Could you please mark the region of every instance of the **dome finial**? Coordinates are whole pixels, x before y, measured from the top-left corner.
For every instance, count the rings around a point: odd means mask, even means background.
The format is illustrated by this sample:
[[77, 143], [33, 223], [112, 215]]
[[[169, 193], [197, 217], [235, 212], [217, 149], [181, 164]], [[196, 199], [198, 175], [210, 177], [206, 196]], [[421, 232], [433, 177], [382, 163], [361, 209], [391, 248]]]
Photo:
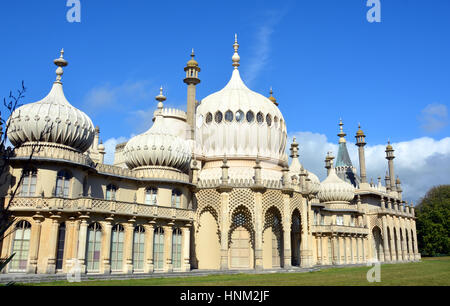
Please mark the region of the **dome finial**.
[[68, 65], [68, 63], [63, 57], [64, 53], [64, 49], [61, 49], [60, 53], [60, 57], [57, 59], [56, 59], [53, 61], [56, 66], [58, 66], [58, 68], [56, 70], [56, 76], [57, 74], [56, 81], [57, 83], [61, 83], [61, 78], [64, 72], [63, 71], [62, 67], [64, 67]]
[[166, 99], [166, 98], [163, 94], [163, 88], [161, 85], [160, 90], [160, 94], [154, 98], [158, 101], [158, 106], [157, 104], [158, 109], [162, 109], [163, 107], [163, 103]]
[[346, 141], [344, 137], [346, 136], [346, 135], [343, 130], [343, 127], [344, 123], [343, 125], [341, 117], [339, 122], [339, 126], [340, 130], [338, 135], [337, 133], [337, 136], [340, 137], [339, 142], [340, 143], [345, 143]]
[[273, 97], [273, 90], [271, 85], [270, 89], [269, 94], [270, 92], [270, 96], [267, 98], [272, 102], [277, 106], [278, 106], [278, 105], [277, 101], [275, 97]]
[[240, 65], [240, 57], [238, 53], [239, 45], [237, 41], [237, 34], [235, 34], [235, 43], [233, 44], [234, 52], [234, 56], [233, 54], [232, 58], [234, 69], [238, 69], [238, 68]]

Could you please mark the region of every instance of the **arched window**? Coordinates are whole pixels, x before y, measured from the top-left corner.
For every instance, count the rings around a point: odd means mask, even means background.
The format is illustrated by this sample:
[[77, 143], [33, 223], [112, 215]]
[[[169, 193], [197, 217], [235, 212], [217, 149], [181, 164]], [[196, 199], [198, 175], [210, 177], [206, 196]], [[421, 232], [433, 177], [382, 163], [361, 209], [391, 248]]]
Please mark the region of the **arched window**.
[[182, 233], [180, 229], [176, 227], [173, 231], [172, 236], [172, 258], [173, 268], [181, 268], [182, 256]]
[[36, 191], [37, 171], [36, 169], [32, 168], [30, 169], [24, 169], [23, 172], [23, 177], [21, 185], [21, 190], [20, 195], [23, 196], [34, 196]]
[[72, 177], [71, 173], [65, 170], [62, 170], [57, 173], [57, 180], [56, 185], [55, 196], [62, 197], [66, 198], [69, 197], [70, 183]]
[[258, 112], [257, 115], [257, 122], [260, 124], [262, 124], [264, 120], [264, 115], [260, 112]]
[[154, 264], [154, 268], [159, 270], [163, 269], [164, 265], [164, 231], [161, 227], [157, 227], [154, 232], [154, 239], [153, 252]]
[[248, 111], [246, 115], [246, 120], [247, 118], [248, 123], [252, 123], [254, 120], [254, 113], [252, 111]]
[[133, 264], [134, 270], [143, 270], [144, 264], [144, 257], [145, 235], [145, 230], [143, 226], [137, 226], [134, 231], [133, 244]]
[[181, 197], [182, 193], [178, 189], [174, 189], [173, 191], [172, 189], [172, 207], [180, 208], [181, 206]]
[[226, 111], [225, 116], [225, 121], [230, 122], [233, 120], [233, 112], [231, 110], [227, 110], [229, 111]]
[[235, 115], [236, 121], [238, 122], [242, 122], [244, 118], [244, 113], [240, 110], [238, 110]]
[[272, 122], [272, 118], [270, 114], [267, 114], [266, 117], [266, 122], [268, 126], [271, 126]]
[[206, 116], [206, 119], [205, 120], [207, 124], [211, 123], [212, 121], [212, 114], [208, 112]]
[[99, 272], [100, 257], [101, 245], [102, 234], [102, 230], [101, 225], [95, 222], [90, 224], [88, 228], [87, 242], [86, 255], [86, 266], [88, 272]]
[[58, 234], [57, 248], [56, 261], [56, 269], [60, 269], [59, 270], [63, 268], [64, 254], [65, 241], [66, 229], [65, 223], [64, 222], [59, 225]]
[[29, 222], [22, 220], [16, 224], [15, 228], [13, 244], [12, 249], [12, 253], [15, 253], [11, 261], [10, 272], [26, 272], [28, 260], [30, 243], [31, 229], [31, 225]]
[[106, 200], [116, 200], [116, 196], [117, 188], [115, 185], [111, 184], [108, 184], [106, 190]]
[[145, 204], [153, 205], [157, 205], [157, 197], [158, 189], [156, 188], [151, 187], [146, 189], [145, 198]]
[[223, 118], [223, 114], [219, 111], [217, 113], [216, 111], [215, 118], [215, 122], [217, 123], [221, 123]]
[[111, 270], [114, 271], [122, 271], [123, 267], [123, 256], [124, 234], [124, 229], [122, 225], [121, 224], [117, 224], [112, 228], [111, 245]]
[[278, 126], [278, 121], [279, 121], [277, 116], [274, 117], [274, 123], [276, 129]]

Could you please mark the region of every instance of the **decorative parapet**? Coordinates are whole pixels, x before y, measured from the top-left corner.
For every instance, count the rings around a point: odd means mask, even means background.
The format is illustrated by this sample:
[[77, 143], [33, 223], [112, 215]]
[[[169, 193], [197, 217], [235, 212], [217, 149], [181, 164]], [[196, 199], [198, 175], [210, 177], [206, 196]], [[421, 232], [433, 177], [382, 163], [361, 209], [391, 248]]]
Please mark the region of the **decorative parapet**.
[[42, 142], [43, 143], [29, 143], [16, 148], [15, 147], [13, 159], [24, 159], [28, 160], [31, 156], [33, 160], [58, 160], [70, 162], [75, 164], [82, 165], [88, 167], [94, 167], [94, 162], [90, 159], [88, 155], [81, 153], [77, 151], [72, 148], [59, 144]]
[[[162, 115], [165, 117], [172, 117], [184, 120], [185, 122], [187, 119], [187, 113], [182, 110], [174, 108], [163, 108], [162, 111]], [[161, 110], [158, 109], [154, 111], [154, 118], [156, 114]]]
[[[241, 188], [245, 187], [252, 188], [255, 184], [254, 179], [229, 179], [227, 186], [235, 188]], [[215, 188], [221, 185], [221, 179], [209, 179], [207, 180], [199, 180], [197, 186], [199, 188]], [[262, 184], [258, 186], [262, 186], [266, 188], [276, 189], [280, 189], [283, 187], [281, 181], [277, 180], [262, 180]]]
[[324, 234], [351, 234], [368, 235], [369, 233], [369, 229], [365, 227], [348, 226], [340, 225], [313, 225], [312, 228], [312, 233], [315, 234], [319, 234], [317, 233]]
[[[141, 204], [131, 202], [111, 201], [100, 199], [88, 198], [66, 199], [62, 198], [22, 197], [15, 197], [10, 206], [10, 211], [28, 211], [51, 212], [58, 211], [70, 213], [85, 212], [90, 212], [119, 215], [141, 217], [147, 217], [188, 221], [192, 221], [194, 217], [194, 211], [189, 209], [185, 209], [161, 206]], [[8, 198], [6, 200], [8, 204]]]

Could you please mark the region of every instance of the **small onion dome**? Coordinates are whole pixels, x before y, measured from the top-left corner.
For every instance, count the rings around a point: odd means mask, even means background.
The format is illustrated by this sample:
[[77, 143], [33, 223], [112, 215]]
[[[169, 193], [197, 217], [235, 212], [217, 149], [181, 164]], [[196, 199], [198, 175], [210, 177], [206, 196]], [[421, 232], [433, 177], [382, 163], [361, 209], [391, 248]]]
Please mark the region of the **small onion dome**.
[[346, 202], [351, 201], [354, 197], [355, 192], [355, 188], [351, 184], [344, 181], [337, 176], [334, 167], [332, 167], [328, 176], [320, 185], [320, 188], [318, 193], [318, 197], [321, 202], [328, 202], [337, 201]]
[[363, 131], [361, 129], [360, 125], [358, 125], [358, 130], [356, 134], [357, 138], [359, 136], [365, 136]]
[[164, 118], [160, 111], [156, 114], [154, 123], [148, 131], [134, 137], [129, 140], [124, 149], [125, 164], [131, 169], [142, 167], [161, 166], [175, 168], [181, 171], [186, 172], [189, 168], [191, 157], [191, 149], [188, 141], [170, 132], [171, 131], [170, 122]]
[[277, 106], [278, 106], [278, 105], [277, 101], [275, 97], [273, 97], [273, 91], [271, 87], [270, 89], [270, 96], [268, 98], [269, 100]]
[[83, 112], [70, 104], [65, 97], [61, 81], [61, 77], [63, 73], [62, 67], [67, 66], [68, 62], [64, 60], [63, 55], [64, 51], [62, 49], [60, 58], [56, 59], [54, 62], [58, 67], [56, 71], [57, 78], [47, 96], [41, 100], [37, 102], [24, 105], [16, 109], [8, 120], [9, 127], [8, 132], [8, 137], [13, 145], [16, 147], [28, 142], [43, 142], [56, 143], [67, 146], [84, 153], [91, 145], [93, 141], [95, 133], [94, 125], [89, 117]]
[[391, 144], [390, 145], [390, 141], [388, 141], [388, 145], [386, 147], [386, 151], [390, 151], [394, 149], [393, 148]]
[[198, 67], [198, 63], [194, 58], [195, 56], [194, 49], [192, 49], [191, 58], [187, 63], [187, 67]]
[[104, 151], [105, 149], [105, 147], [103, 143], [101, 141], [100, 144], [98, 146], [98, 150], [100, 151]]

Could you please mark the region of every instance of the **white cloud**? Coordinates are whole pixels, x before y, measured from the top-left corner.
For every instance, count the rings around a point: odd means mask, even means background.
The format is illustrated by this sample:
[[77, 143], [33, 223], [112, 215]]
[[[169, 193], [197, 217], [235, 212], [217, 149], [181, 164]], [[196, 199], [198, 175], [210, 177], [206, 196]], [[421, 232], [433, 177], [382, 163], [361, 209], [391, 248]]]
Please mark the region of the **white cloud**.
[[110, 138], [107, 140], [106, 140], [104, 144], [106, 153], [105, 155], [105, 159], [104, 160], [105, 164], [113, 164], [114, 160], [114, 158], [115, 148], [117, 144], [127, 141], [130, 138], [128, 138], [121, 136], [122, 137], [114, 138]]
[[156, 95], [155, 92], [157, 92], [150, 82], [146, 80], [141, 80], [139, 81], [128, 81], [116, 86], [106, 83], [93, 88], [87, 93], [84, 99], [84, 103], [90, 112], [95, 113], [107, 109], [121, 110], [133, 103], [151, 100]]
[[286, 13], [288, 11], [285, 9], [281, 10], [275, 10], [265, 12], [269, 16], [265, 16], [266, 22], [258, 28], [256, 36], [256, 41], [255, 46], [253, 52], [254, 53], [250, 60], [248, 65], [244, 71], [246, 82], [250, 87], [252, 83], [258, 76], [263, 67], [267, 65], [269, 59], [271, 44], [270, 40], [271, 36], [274, 32], [275, 27]]
[[431, 133], [438, 132], [448, 124], [448, 113], [447, 106], [443, 104], [433, 103], [434, 104], [429, 104], [421, 111], [421, 115], [419, 116], [419, 120], [421, 123], [421, 128], [425, 131]]
[[[404, 198], [409, 201], [413, 200], [416, 204], [432, 186], [450, 183], [450, 136], [440, 140], [436, 140], [429, 137], [422, 137], [415, 139], [396, 143], [392, 143], [395, 151], [394, 167], [395, 173], [401, 179]], [[289, 134], [289, 141], [292, 142], [292, 136], [296, 136], [298, 142], [300, 147], [300, 160], [306, 169], [313, 172], [318, 175], [321, 180], [325, 179], [326, 173], [324, 166], [324, 161], [327, 151], [332, 151], [334, 156], [337, 157], [337, 142], [329, 142], [326, 136], [322, 134], [307, 132], [295, 132]], [[373, 177], [375, 183], [378, 176], [381, 176], [384, 185], [384, 178], [387, 168], [387, 161], [385, 158], [385, 144], [380, 144], [372, 145], [368, 144], [365, 148], [366, 164], [368, 180]], [[359, 162], [357, 148], [354, 143], [347, 142], [347, 147], [354, 166], [359, 170]]]

